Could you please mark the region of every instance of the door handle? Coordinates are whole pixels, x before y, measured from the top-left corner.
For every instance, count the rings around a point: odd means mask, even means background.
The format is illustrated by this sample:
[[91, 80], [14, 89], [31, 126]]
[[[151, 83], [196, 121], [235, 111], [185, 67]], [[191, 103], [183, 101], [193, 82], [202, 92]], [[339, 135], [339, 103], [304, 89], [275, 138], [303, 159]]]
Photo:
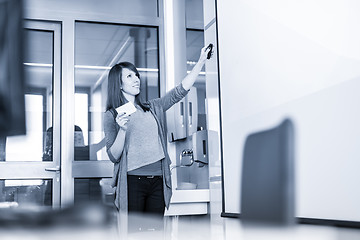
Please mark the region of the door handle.
[[45, 168], [45, 171], [58, 172], [60, 171], [60, 167], [58, 166], [54, 167]]
[[182, 126], [183, 128], [185, 123], [184, 120], [184, 103], [182, 102], [180, 102], [180, 117]]
[[192, 107], [192, 102], [189, 101], [189, 110], [187, 111], [189, 111], [188, 115], [189, 119], [189, 123], [190, 127], [191, 127], [193, 123], [192, 122], [193, 117], [192, 119], [193, 114]]

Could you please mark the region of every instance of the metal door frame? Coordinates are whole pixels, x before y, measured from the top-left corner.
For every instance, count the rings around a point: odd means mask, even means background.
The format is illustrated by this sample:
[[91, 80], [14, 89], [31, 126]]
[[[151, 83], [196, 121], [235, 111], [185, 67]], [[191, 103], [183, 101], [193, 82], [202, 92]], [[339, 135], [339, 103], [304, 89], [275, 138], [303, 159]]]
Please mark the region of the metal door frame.
[[28, 20], [24, 20], [24, 28], [30, 30], [50, 31], [53, 32], [53, 67], [52, 79], [53, 95], [52, 117], [53, 119], [53, 161], [49, 162], [32, 162], [28, 161], [4, 162], [0, 162], [0, 179], [10, 180], [19, 179], [25, 180], [30, 179], [51, 179], [53, 186], [52, 198], [53, 208], [60, 208], [60, 161], [61, 157], [60, 152], [61, 147], [60, 140], [60, 124], [61, 110], [60, 111], [61, 90], [61, 24], [57, 22], [51, 22]]

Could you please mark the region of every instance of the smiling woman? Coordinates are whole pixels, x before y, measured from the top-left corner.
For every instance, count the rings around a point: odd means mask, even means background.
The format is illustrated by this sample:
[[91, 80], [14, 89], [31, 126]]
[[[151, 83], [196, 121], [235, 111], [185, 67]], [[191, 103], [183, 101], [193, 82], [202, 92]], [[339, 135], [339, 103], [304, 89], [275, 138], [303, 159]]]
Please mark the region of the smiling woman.
[[[171, 175], [169, 166], [171, 162], [167, 150], [164, 112], [185, 97], [190, 89], [193, 85], [205, 62], [209, 53], [211, 58], [211, 50], [205, 46], [201, 51], [200, 56], [198, 61], [190, 72], [182, 81], [178, 86], [168, 92], [165, 96], [143, 102], [140, 92], [141, 81], [139, 72], [134, 65], [128, 62], [122, 62], [113, 66], [109, 72], [108, 83], [108, 91], [107, 110], [104, 117], [104, 127], [107, 153], [110, 159], [114, 164], [114, 171], [113, 186], [116, 186], [116, 195], [115, 204], [117, 208], [123, 211], [147, 213], [151, 213], [160, 216], [164, 215], [165, 207], [169, 207], [171, 195], [172, 195]], [[136, 106], [137, 111], [130, 115], [122, 112], [118, 113], [114, 110], [128, 102], [132, 103]]]
[[139, 74], [129, 69], [125, 68], [122, 73], [123, 84], [122, 91], [124, 94], [128, 94], [129, 96], [134, 95], [136, 95], [140, 93], [140, 85]]
[[124, 104], [129, 101], [134, 102], [139, 106], [145, 111], [147, 111], [150, 109], [144, 104], [144, 100], [142, 99], [142, 95], [140, 95], [140, 75], [138, 71], [135, 66], [131, 63], [127, 62], [121, 62], [121, 63], [114, 65], [111, 69], [109, 73], [108, 90], [108, 96], [106, 110], [110, 110], [112, 108], [116, 108]]

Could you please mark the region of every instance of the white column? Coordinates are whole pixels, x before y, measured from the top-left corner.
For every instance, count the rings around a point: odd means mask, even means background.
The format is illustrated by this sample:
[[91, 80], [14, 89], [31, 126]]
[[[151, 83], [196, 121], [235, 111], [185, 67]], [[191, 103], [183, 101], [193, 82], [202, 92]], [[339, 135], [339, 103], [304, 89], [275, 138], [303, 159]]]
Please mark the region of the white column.
[[[166, 91], [168, 91], [175, 87], [184, 77], [187, 73], [187, 68], [186, 64], [187, 60], [186, 55], [186, 33], [185, 10], [185, 1], [173, 0], [164, 0], [164, 25], [165, 47], [164, 56], [165, 54], [165, 62], [166, 84]], [[177, 154], [176, 153], [176, 143], [168, 143], [168, 151], [170, 158], [173, 161], [172, 165], [176, 165]], [[172, 172], [172, 186], [175, 190], [177, 186], [177, 179], [176, 168]]]
[[186, 74], [186, 35], [185, 12], [185, 1], [173, 0], [165, 0], [164, 3], [164, 21], [165, 43], [165, 53], [166, 75], [166, 90], [170, 90], [178, 83], [183, 79]]

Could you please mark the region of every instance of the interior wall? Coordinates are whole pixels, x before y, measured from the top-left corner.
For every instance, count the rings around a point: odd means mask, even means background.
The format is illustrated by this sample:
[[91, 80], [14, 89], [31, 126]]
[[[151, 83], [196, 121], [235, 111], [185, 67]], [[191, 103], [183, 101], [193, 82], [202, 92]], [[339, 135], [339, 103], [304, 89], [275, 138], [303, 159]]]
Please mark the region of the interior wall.
[[90, 13], [95, 16], [121, 16], [125, 18], [133, 17], [135, 16], [139, 18], [156, 17], [158, 16], [158, 0], [134, 0], [130, 1], [124, 0], [109, 0], [102, 2], [95, 0], [79, 0], [75, 1], [69, 0], [64, 0], [60, 1], [54, 0], [28, 0], [24, 2], [26, 13], [33, 12], [52, 12], [54, 13], [63, 12], [63, 17], [70, 17]]
[[290, 117], [295, 122], [296, 140], [296, 215], [300, 217], [341, 220], [360, 221], [360, 191], [358, 191], [360, 156], [356, 143], [360, 141], [360, 112], [356, 106], [360, 99], [359, 91], [360, 87], [360, 29], [358, 28], [360, 3], [355, 1], [298, 1], [278, 0], [269, 2], [258, 0], [252, 1], [231, 0], [217, 2], [217, 10], [221, 99], [224, 183], [224, 197], [225, 213], [240, 213], [240, 184], [243, 146], [247, 135], [253, 132], [272, 127], [286, 117]]
[[203, 29], [203, 0], [187, 0], [185, 1], [186, 15], [186, 28], [195, 29]]

